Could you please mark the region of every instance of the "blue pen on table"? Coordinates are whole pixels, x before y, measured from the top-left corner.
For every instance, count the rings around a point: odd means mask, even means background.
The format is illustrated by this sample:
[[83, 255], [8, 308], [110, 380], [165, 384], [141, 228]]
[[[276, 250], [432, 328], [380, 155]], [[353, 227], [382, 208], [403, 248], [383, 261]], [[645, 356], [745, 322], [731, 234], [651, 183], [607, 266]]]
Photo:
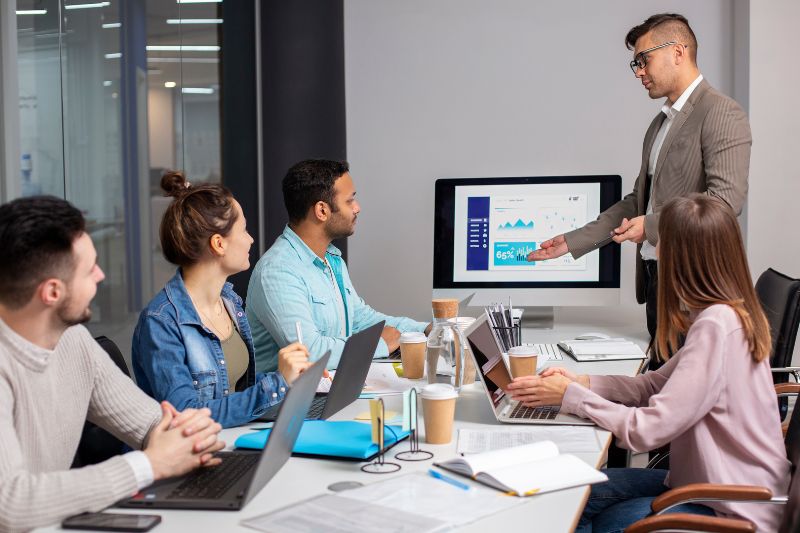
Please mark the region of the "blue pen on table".
[[452, 478], [432, 469], [428, 470], [429, 475], [435, 478], [443, 481], [463, 490], [469, 490], [472, 488], [470, 486], [457, 480]]

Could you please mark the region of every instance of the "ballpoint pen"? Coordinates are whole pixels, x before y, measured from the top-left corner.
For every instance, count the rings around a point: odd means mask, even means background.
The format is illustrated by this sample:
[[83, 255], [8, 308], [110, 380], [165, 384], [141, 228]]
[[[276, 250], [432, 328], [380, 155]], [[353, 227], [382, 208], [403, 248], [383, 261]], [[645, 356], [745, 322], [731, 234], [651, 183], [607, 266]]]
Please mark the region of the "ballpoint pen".
[[435, 478], [443, 481], [463, 490], [469, 490], [472, 488], [470, 486], [457, 480], [452, 478], [432, 469], [428, 470], [429, 475]]
[[296, 321], [295, 326], [296, 328], [297, 342], [303, 344], [302, 330], [300, 321]]

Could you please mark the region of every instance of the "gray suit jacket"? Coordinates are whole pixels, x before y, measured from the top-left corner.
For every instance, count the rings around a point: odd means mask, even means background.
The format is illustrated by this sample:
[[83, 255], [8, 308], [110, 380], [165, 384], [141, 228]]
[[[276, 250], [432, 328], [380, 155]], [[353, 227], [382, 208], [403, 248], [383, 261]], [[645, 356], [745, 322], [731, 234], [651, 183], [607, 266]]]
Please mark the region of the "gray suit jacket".
[[[652, 181], [653, 213], [645, 217], [645, 231], [647, 240], [655, 246], [658, 241], [658, 222], [662, 206], [671, 199], [697, 192], [716, 196], [728, 203], [736, 213], [740, 213], [747, 194], [750, 152], [752, 141], [748, 119], [742, 108], [732, 99], [717, 91], [704, 80], [695, 89], [674, 120], [660, 150]], [[622, 219], [645, 215], [646, 210], [645, 185], [650, 152], [657, 133], [665, 117], [660, 111], [648, 128], [643, 144], [641, 169], [632, 192], [605, 211], [594, 221], [565, 235], [570, 252], [577, 258], [593, 250], [595, 243], [604, 240], [614, 228], [618, 227]], [[637, 249], [636, 286], [637, 302], [644, 303], [643, 267], [638, 245]]]

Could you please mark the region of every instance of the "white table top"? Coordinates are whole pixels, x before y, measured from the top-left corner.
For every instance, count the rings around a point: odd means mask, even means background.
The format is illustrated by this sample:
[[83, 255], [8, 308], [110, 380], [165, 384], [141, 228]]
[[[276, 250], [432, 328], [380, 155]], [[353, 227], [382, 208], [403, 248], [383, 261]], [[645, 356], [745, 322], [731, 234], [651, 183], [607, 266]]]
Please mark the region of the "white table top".
[[[427, 471], [433, 462], [449, 459], [456, 455], [457, 430], [463, 428], [510, 427], [496, 422], [481, 383], [464, 387], [457, 403], [453, 440], [448, 445], [429, 445], [420, 437], [420, 447], [434, 453], [434, 459], [417, 462], [395, 461], [403, 466], [397, 474], [368, 474], [360, 470], [361, 463], [355, 462], [293, 457], [244, 509], [238, 512], [218, 511], [154, 510], [145, 512], [161, 514], [163, 521], [154, 531], [159, 532], [176, 531], [254, 531], [240, 525], [241, 520], [268, 512], [317, 495], [328, 493], [327, 487], [333, 483], [343, 481], [357, 481], [366, 485], [386, 479], [390, 476], [417, 471]], [[587, 486], [529, 497], [525, 504], [514, 507], [500, 515], [493, 515], [463, 527], [463, 531], [485, 531], [490, 524], [493, 529], [536, 524], [536, 531], [567, 532], [574, 528], [589, 492]], [[523, 330], [523, 342], [544, 343], [559, 341], [587, 331], [596, 331], [616, 336], [625, 336], [645, 347], [647, 339], [640, 322], [624, 326], [582, 325], [580, 320], [574, 323], [559, 321], [556, 330]], [[584, 374], [615, 374], [634, 375], [639, 369], [642, 361], [636, 360], [578, 363], [566, 356], [557, 364]], [[575, 454], [593, 466], [601, 467], [612, 435], [608, 431], [598, 430], [598, 437], [603, 446], [603, 452]], [[336, 420], [351, 420], [358, 414], [369, 410], [367, 400], [358, 400], [332, 418]], [[238, 435], [251, 431], [246, 426], [223, 430], [222, 437], [230, 447]], [[400, 396], [386, 396], [385, 401], [386, 409], [401, 411]], [[392, 460], [395, 453], [408, 449], [408, 441], [403, 441], [387, 453], [387, 460]], [[113, 512], [133, 512], [137, 511], [109, 509]], [[420, 428], [424, 435], [424, 425], [420, 419]]]

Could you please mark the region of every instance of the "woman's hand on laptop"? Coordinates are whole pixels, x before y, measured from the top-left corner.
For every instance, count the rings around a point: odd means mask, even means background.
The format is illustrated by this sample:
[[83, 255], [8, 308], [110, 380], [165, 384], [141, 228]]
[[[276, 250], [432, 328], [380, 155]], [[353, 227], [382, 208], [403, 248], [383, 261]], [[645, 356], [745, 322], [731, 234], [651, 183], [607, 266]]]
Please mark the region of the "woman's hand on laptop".
[[578, 383], [586, 388], [589, 388], [589, 375], [577, 375], [565, 368], [561, 367], [547, 367], [538, 374], [542, 377], [548, 377], [554, 375], [561, 375], [573, 381]]
[[506, 390], [513, 400], [521, 401], [525, 406], [534, 407], [548, 405], [561, 405], [563, 397], [569, 384], [574, 381], [559, 373], [555, 373], [547, 377], [537, 376], [524, 376], [513, 379], [509, 384]]
[[[207, 408], [193, 409], [186, 415], [177, 412], [169, 402], [161, 402], [162, 420], [149, 431], [144, 451], [150, 462], [156, 480], [182, 475], [200, 466], [213, 466], [220, 463], [220, 459], [212, 457], [214, 453], [225, 448], [225, 443], [217, 439], [222, 426], [212, 419]], [[170, 427], [176, 416], [184, 415], [180, 427]]]
[[278, 369], [289, 386], [296, 380], [299, 375], [313, 364], [309, 359], [309, 353], [307, 348], [303, 343], [295, 342], [279, 350], [278, 355]]

